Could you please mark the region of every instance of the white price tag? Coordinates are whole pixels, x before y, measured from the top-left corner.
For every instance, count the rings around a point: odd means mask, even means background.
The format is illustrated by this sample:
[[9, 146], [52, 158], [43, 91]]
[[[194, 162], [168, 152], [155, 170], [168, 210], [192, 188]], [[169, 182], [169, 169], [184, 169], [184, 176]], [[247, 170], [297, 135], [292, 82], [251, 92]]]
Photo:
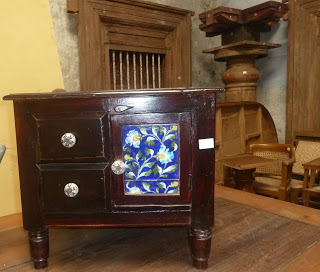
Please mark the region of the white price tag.
[[214, 138], [209, 138], [205, 139], [199, 139], [199, 149], [213, 149], [214, 147]]

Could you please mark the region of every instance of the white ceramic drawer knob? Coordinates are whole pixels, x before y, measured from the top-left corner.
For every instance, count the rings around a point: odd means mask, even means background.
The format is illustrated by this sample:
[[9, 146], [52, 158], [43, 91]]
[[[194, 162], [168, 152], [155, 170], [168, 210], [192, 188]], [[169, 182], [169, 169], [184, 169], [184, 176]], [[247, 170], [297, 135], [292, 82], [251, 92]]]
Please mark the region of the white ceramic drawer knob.
[[76, 138], [74, 134], [70, 133], [65, 133], [61, 138], [61, 142], [64, 147], [69, 148], [73, 147], [76, 143]]
[[69, 197], [74, 197], [79, 193], [79, 189], [77, 185], [74, 183], [69, 183], [65, 185], [64, 190], [65, 195]]
[[111, 166], [111, 170], [112, 170], [114, 174], [119, 175], [123, 174], [125, 171], [126, 167], [125, 163], [121, 160], [118, 160], [114, 162], [113, 163]]

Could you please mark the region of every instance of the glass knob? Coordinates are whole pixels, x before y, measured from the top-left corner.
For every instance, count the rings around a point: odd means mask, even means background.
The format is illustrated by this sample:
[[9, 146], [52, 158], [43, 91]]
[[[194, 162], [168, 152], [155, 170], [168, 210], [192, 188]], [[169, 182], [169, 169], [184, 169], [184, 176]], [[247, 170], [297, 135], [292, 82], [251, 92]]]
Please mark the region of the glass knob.
[[69, 197], [74, 197], [79, 193], [79, 189], [77, 185], [74, 183], [69, 183], [65, 185], [64, 190], [65, 195]]
[[111, 166], [111, 170], [112, 170], [114, 174], [119, 175], [123, 174], [125, 171], [126, 167], [125, 163], [121, 160], [118, 160], [114, 162], [113, 163]]
[[70, 133], [65, 133], [61, 138], [61, 142], [64, 147], [69, 148], [73, 147], [76, 143], [76, 138], [74, 134]]

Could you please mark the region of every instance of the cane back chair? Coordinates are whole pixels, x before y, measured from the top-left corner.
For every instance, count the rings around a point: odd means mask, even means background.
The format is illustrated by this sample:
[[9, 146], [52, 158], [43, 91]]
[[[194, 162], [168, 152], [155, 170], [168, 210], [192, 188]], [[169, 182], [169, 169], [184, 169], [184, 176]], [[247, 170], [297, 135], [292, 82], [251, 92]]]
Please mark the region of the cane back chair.
[[263, 195], [271, 196], [286, 201], [290, 200], [291, 185], [292, 173], [292, 168], [295, 161], [295, 147], [290, 144], [283, 144], [272, 143], [268, 144], [254, 144], [250, 145], [250, 152], [254, 155], [267, 158], [274, 160], [274, 163], [270, 164], [266, 166], [257, 168], [255, 174], [255, 180], [253, 185], [256, 193]]

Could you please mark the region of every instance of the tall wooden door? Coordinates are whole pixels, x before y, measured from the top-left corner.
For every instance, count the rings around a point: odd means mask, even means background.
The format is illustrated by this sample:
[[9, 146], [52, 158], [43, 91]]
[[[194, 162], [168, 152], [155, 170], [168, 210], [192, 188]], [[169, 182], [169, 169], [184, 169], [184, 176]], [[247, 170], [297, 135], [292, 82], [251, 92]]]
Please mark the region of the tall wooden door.
[[320, 0], [289, 0], [289, 36], [288, 41], [289, 45], [288, 50], [288, 81], [287, 104], [287, 114], [286, 141], [291, 142], [295, 131], [320, 130], [320, 39], [319, 31], [320, 27]]

